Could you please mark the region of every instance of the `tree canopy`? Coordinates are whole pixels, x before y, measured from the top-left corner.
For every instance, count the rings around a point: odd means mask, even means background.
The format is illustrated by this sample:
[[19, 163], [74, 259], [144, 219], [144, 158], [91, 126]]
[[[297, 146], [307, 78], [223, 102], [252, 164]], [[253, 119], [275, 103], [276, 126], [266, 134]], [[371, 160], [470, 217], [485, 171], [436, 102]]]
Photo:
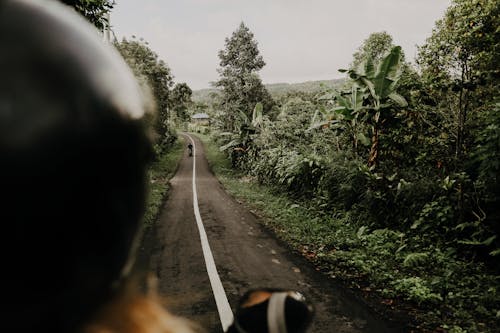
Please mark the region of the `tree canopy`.
[[185, 83], [177, 83], [172, 90], [169, 97], [170, 103], [171, 111], [174, 112], [177, 118], [182, 121], [186, 121], [189, 120], [188, 108], [191, 106], [192, 102], [191, 98], [192, 94], [191, 88]]
[[262, 102], [265, 112], [269, 111], [273, 104], [272, 99], [262, 82], [257, 72], [264, 67], [265, 63], [258, 49], [257, 44], [253, 34], [246, 25], [242, 22], [236, 31], [233, 32], [231, 37], [225, 39], [225, 49], [219, 52], [220, 66], [218, 70], [220, 77], [219, 81], [215, 82], [215, 86], [221, 88], [222, 92], [222, 106], [226, 113], [226, 118], [225, 127], [229, 130], [235, 130], [237, 116], [240, 111], [250, 116], [256, 104]]
[[111, 11], [115, 4], [115, 0], [59, 0], [62, 2], [72, 7], [79, 13], [82, 15], [98, 29], [102, 31], [109, 26], [108, 15]]
[[169, 100], [170, 88], [174, 85], [173, 76], [169, 67], [163, 60], [161, 60], [155, 52], [149, 48], [148, 43], [141, 39], [136, 39], [128, 40], [124, 38], [121, 42], [116, 42], [115, 45], [142, 85], [151, 88], [157, 111], [154, 127], [158, 136], [158, 143], [171, 140], [170, 130], [168, 125], [169, 117]]
[[353, 55], [353, 60], [349, 68], [355, 68], [359, 66], [362, 62], [368, 58], [372, 59], [373, 62], [377, 62], [383, 57], [385, 53], [389, 52], [394, 45], [392, 36], [384, 31], [381, 32], [371, 33], [368, 38], [364, 40], [362, 44]]

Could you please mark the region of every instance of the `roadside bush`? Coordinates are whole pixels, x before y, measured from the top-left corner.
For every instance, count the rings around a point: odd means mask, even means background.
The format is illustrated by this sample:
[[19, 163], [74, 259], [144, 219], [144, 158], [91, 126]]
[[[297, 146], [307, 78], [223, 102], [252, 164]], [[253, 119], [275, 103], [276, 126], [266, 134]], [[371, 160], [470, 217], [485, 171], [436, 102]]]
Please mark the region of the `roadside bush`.
[[205, 135], [210, 133], [210, 127], [206, 125], [197, 124], [193, 124], [189, 123], [187, 127], [187, 129], [189, 132], [193, 132]]
[[282, 150], [280, 146], [276, 148], [271, 148], [266, 150], [262, 150], [258, 156], [252, 159], [251, 164], [250, 170], [252, 175], [257, 177], [257, 178], [260, 183], [274, 184], [278, 183], [276, 181], [277, 177], [275, 171], [275, 166], [278, 162], [279, 157], [282, 155]]
[[157, 137], [153, 146], [154, 154], [156, 162], [159, 158], [160, 158], [162, 154], [167, 153], [177, 140], [177, 135], [176, 131], [172, 128], [170, 127], [166, 127], [162, 137]]
[[277, 163], [274, 167], [278, 184], [285, 186], [288, 190], [290, 192], [295, 195], [309, 195], [315, 190], [320, 179], [323, 173], [322, 161], [317, 156], [306, 156], [295, 151], [288, 151], [279, 157]]
[[328, 206], [348, 210], [361, 201], [366, 190], [367, 182], [366, 176], [363, 171], [364, 162], [352, 156], [340, 153], [333, 156], [325, 170], [322, 177], [319, 182], [319, 186], [318, 190], [320, 195], [324, 197]]
[[278, 185], [284, 190], [296, 196], [307, 196], [315, 191], [324, 172], [324, 161], [319, 157], [312, 155], [309, 156], [294, 150], [285, 149], [284, 146], [261, 151], [259, 155], [252, 156], [252, 153], [247, 154], [247, 166], [249, 173], [257, 177], [261, 183], [268, 183]]
[[393, 286], [396, 291], [401, 294], [407, 299], [415, 302], [418, 304], [425, 303], [423, 302], [435, 303], [443, 300], [439, 294], [433, 293], [424, 280], [419, 277], [410, 277], [404, 278], [393, 282]]

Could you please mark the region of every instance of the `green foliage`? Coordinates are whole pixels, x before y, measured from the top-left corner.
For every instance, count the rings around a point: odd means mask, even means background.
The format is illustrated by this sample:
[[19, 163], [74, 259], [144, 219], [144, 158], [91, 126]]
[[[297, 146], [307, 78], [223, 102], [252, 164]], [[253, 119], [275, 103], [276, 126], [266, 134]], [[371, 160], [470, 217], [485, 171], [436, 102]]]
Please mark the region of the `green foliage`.
[[473, 135], [471, 131], [475, 125], [476, 117], [485, 106], [489, 107], [490, 103], [496, 98], [498, 91], [498, 85], [500, 34], [498, 27], [500, 23], [500, 4], [494, 0], [455, 0], [446, 13], [445, 17], [437, 22], [432, 34], [420, 49], [417, 61], [422, 69], [422, 77], [428, 88], [426, 91], [439, 107], [450, 110], [444, 114], [443, 130], [451, 140], [448, 144], [453, 146], [455, 155], [454, 168], [461, 171], [473, 144]]
[[360, 121], [371, 127], [371, 146], [368, 161], [368, 166], [377, 166], [379, 154], [379, 136], [382, 124], [390, 117], [390, 113], [399, 108], [408, 106], [406, 99], [395, 91], [402, 71], [402, 52], [400, 47], [393, 47], [388, 54], [375, 63], [371, 56], [367, 55], [362, 63], [356, 69], [340, 70], [343, 72], [347, 72], [353, 83], [350, 93], [343, 94], [333, 91], [330, 98], [334, 100], [334, 107], [324, 111], [320, 109], [323, 120], [319, 122], [313, 123], [313, 128], [328, 125], [335, 130], [340, 128], [347, 129], [352, 139], [354, 149], [357, 150], [358, 140], [365, 144], [369, 142], [364, 133], [358, 131]]
[[155, 142], [161, 148], [165, 148], [176, 139], [169, 125], [169, 120], [170, 116], [169, 109], [169, 103], [170, 89], [173, 84], [173, 78], [170, 69], [164, 61], [159, 59], [158, 55], [154, 51], [149, 48], [148, 43], [142, 39], [136, 40], [134, 36], [130, 41], [124, 38], [121, 42], [116, 42], [115, 46], [121, 54], [134, 73], [146, 94], [151, 90], [152, 94], [152, 101], [155, 105], [157, 111], [153, 123], [156, 134]]
[[395, 46], [393, 43], [393, 39], [391, 35], [384, 31], [381, 32], [373, 33], [367, 38], [353, 55], [353, 61], [350, 66], [350, 68], [354, 69], [356, 68], [367, 59], [372, 59], [372, 61], [377, 62], [389, 51]]
[[226, 38], [225, 43], [225, 49], [219, 52], [220, 64], [220, 68], [218, 71], [220, 75], [220, 80], [215, 83], [215, 86], [221, 88], [221, 107], [225, 114], [223, 121], [223, 126], [224, 130], [234, 131], [237, 127], [238, 112], [243, 112], [248, 118], [257, 103], [262, 103], [264, 112], [265, 113], [269, 112], [273, 106], [273, 101], [257, 73], [266, 64], [260, 54], [253, 34], [243, 22], [242, 22], [237, 30], [233, 32], [231, 38]]
[[102, 31], [107, 28], [109, 28], [108, 16], [115, 4], [115, 0], [59, 0], [62, 2], [72, 7], [79, 13], [82, 15], [99, 30]]
[[[356, 69], [351, 69], [347, 71], [351, 79], [361, 88], [367, 90], [370, 94], [368, 104], [376, 113], [391, 106], [389, 102], [402, 107], [408, 106], [406, 100], [401, 96], [396, 93], [396, 88], [402, 71], [401, 62], [402, 54], [401, 47], [397, 46], [391, 49], [389, 53], [382, 58], [377, 64], [373, 59], [368, 58]], [[378, 122], [380, 118], [375, 118], [374, 121]]]
[[417, 253], [411, 253], [407, 254], [403, 262], [403, 266], [409, 268], [413, 268], [421, 266], [423, 266], [429, 262], [429, 254], [426, 252], [421, 252]]
[[257, 43], [254, 39], [254, 35], [250, 31], [248, 27], [242, 22], [241, 22], [237, 30], [233, 32], [231, 38], [226, 38], [225, 43], [225, 50], [221, 50], [219, 53], [220, 63], [221, 67], [228, 71], [232, 70], [239, 71], [243, 73], [250, 73], [261, 69], [266, 65], [258, 50]]
[[368, 139], [360, 128], [360, 121], [363, 120], [363, 113], [365, 109], [364, 101], [367, 93], [356, 86], [352, 86], [350, 92], [342, 94], [334, 90], [320, 97], [320, 100], [326, 101], [326, 105], [321, 105], [314, 115], [310, 129], [325, 128], [329, 128], [336, 132], [345, 131], [352, 141], [353, 149], [357, 152], [358, 142], [366, 146], [370, 143]]
[[[421, 48], [419, 56], [420, 72], [405, 62], [402, 50], [392, 45], [392, 39], [386, 34], [376, 34], [356, 53], [344, 91], [329, 88], [316, 95], [296, 93], [280, 96], [273, 111], [262, 115], [258, 127], [252, 126], [250, 112], [234, 118], [239, 133], [224, 133], [218, 138], [220, 146], [243, 148], [235, 164], [236, 177], [226, 168], [225, 179], [234, 193], [252, 202], [272, 218], [268, 224], [323, 269], [354, 287], [371, 291], [393, 303], [405, 302], [429, 331], [439, 330], [477, 332], [492, 332], [491, 328], [499, 326], [500, 297], [497, 291], [500, 219], [500, 106], [498, 102], [498, 39], [499, 2], [490, 0], [454, 0], [444, 18], [437, 23], [432, 35]], [[296, 216], [301, 211], [309, 213], [297, 221]]]
[[498, 28], [500, 21], [500, 6], [497, 0], [454, 0], [442, 20], [437, 22], [432, 34], [421, 48], [418, 59], [424, 70], [424, 75], [433, 80], [436, 85], [446, 86], [450, 80], [461, 74], [464, 65], [468, 66], [465, 72], [468, 88], [473, 88], [474, 85], [483, 84], [485, 80], [491, 80], [494, 73], [498, 73], [498, 46], [500, 41]]
[[[266, 176], [267, 179], [271, 178], [279, 184], [286, 188], [292, 193], [299, 193], [303, 195], [310, 192], [316, 187], [318, 182], [322, 175], [322, 162], [319, 158], [312, 156], [305, 156], [295, 151], [283, 150], [276, 154], [276, 162], [269, 166], [268, 172]], [[262, 170], [262, 166], [260, 166], [254, 171], [258, 172]]]
[[211, 131], [209, 126], [201, 124], [195, 124], [189, 123], [187, 126], [187, 131], [201, 134], [209, 134]]
[[[309, 81], [298, 83], [277, 83], [265, 84], [265, 87], [272, 97], [276, 100], [292, 95], [302, 95], [300, 96], [308, 95], [313, 96], [326, 88], [335, 89], [340, 89], [346, 80], [342, 78], [341, 79]], [[211, 96], [218, 93], [220, 89], [212, 88], [206, 88], [193, 91], [193, 102], [209, 103], [212, 98]]]
[[417, 302], [419, 304], [426, 302], [432, 303], [436, 303], [443, 300], [443, 299], [439, 294], [433, 293], [427, 285], [424, 280], [419, 277], [410, 277], [396, 280], [393, 284], [395, 291], [400, 293], [404, 295], [409, 300]]
[[274, 99], [277, 99], [291, 95], [295, 95], [299, 94], [306, 95], [314, 95], [320, 92], [326, 88], [335, 89], [339, 89], [344, 83], [345, 79], [335, 79], [331, 80], [325, 80], [309, 81], [298, 83], [279, 83], [265, 84], [266, 88]]
[[[500, 104], [496, 103], [484, 113], [484, 122], [485, 126], [480, 130], [476, 138], [474, 151], [472, 155], [471, 168], [477, 172], [477, 177], [474, 184], [475, 189], [479, 192], [483, 209], [484, 224], [496, 235], [500, 234], [500, 226], [498, 222], [500, 219], [500, 211], [498, 208], [500, 205]], [[493, 254], [498, 253], [498, 247], [497, 250], [492, 252]], [[496, 246], [500, 247], [497, 241]]]
[[498, 187], [500, 180], [500, 103], [496, 103], [484, 113], [485, 121], [487, 126], [480, 130], [476, 139], [476, 148], [473, 154], [474, 162], [478, 164], [478, 179], [483, 182], [490, 182], [489, 184], [485, 184], [485, 186], [491, 187], [491, 191]]
[[192, 95], [192, 91], [190, 87], [185, 83], [177, 83], [172, 90], [169, 95], [169, 107], [175, 114], [180, 121], [183, 122], [189, 121], [190, 117], [188, 113], [188, 109], [192, 103], [191, 97]]
[[[234, 172], [227, 158], [205, 137], [207, 156], [212, 168], [228, 190], [262, 216], [264, 222], [281, 237], [325, 272], [354, 288], [360, 288], [371, 293], [378, 293], [389, 301], [405, 299], [415, 307], [412, 311], [419, 317], [422, 329], [434, 330], [438, 327], [459, 327], [470, 332], [495, 332], [492, 328], [498, 325], [497, 313], [500, 306], [500, 295], [498, 291], [499, 276], [488, 271], [482, 263], [462, 261], [457, 255], [457, 251], [454, 247], [440, 248], [433, 242], [425, 243], [426, 235], [405, 233], [388, 228], [373, 229], [365, 224], [366, 220], [353, 221], [352, 214], [336, 208], [327, 213], [316, 198], [292, 199], [280, 190], [281, 186], [273, 186], [271, 182], [258, 183], [240, 172]], [[408, 192], [418, 191], [408, 183]]]
[[233, 165], [239, 164], [237, 160], [243, 158], [248, 151], [253, 143], [254, 138], [258, 135], [261, 129], [263, 117], [262, 114], [262, 103], [257, 103], [254, 108], [251, 120], [244, 112], [240, 111], [239, 116], [239, 133], [230, 133], [226, 132], [221, 134], [222, 141], [225, 139], [225, 144], [219, 148], [221, 151], [232, 150]]
[[329, 164], [320, 182], [320, 187], [323, 195], [328, 205], [336, 208], [349, 210], [356, 204], [360, 202], [366, 190], [368, 180], [363, 170], [363, 163], [360, 159], [349, 158], [344, 154], [335, 154], [332, 159], [332, 163]]

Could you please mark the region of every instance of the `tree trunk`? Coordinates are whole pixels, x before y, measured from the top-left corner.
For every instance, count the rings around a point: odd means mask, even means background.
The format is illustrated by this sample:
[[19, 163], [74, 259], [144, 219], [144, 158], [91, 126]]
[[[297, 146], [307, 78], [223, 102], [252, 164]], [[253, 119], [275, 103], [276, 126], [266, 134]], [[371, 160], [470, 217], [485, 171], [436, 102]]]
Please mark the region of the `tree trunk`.
[[358, 145], [357, 129], [354, 125], [351, 130], [352, 130], [352, 142], [353, 146], [352, 146], [355, 153], [357, 153]]
[[368, 165], [370, 167], [375, 166], [376, 168], [378, 161], [378, 156], [379, 136], [379, 132], [378, 125], [376, 122], [373, 128], [372, 143], [369, 156]]
[[456, 161], [456, 169], [461, 171], [460, 165], [463, 160], [464, 156], [464, 148], [466, 136], [466, 128], [465, 128], [467, 119], [468, 99], [469, 98], [468, 89], [466, 88], [464, 83], [469, 80], [471, 75], [469, 72], [467, 61], [462, 65], [462, 69], [460, 85], [459, 100], [457, 120], [457, 138], [455, 155]]

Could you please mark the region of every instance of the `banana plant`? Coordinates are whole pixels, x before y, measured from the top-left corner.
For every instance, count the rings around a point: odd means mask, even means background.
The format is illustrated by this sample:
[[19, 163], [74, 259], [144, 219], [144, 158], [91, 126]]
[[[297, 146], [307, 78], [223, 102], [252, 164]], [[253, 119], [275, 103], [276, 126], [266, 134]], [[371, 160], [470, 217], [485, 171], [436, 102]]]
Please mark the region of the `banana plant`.
[[359, 118], [365, 109], [363, 105], [364, 100], [367, 96], [366, 91], [358, 87], [353, 85], [350, 92], [346, 94], [342, 94], [335, 90], [319, 98], [325, 100], [334, 101], [336, 105], [335, 107], [328, 109], [323, 107], [316, 111], [315, 116], [314, 114], [310, 129], [323, 128], [330, 128], [334, 130], [347, 130], [351, 138], [352, 138], [353, 148], [357, 149], [359, 139], [364, 140], [364, 135], [357, 130]]
[[349, 76], [361, 90], [365, 90], [369, 93], [367, 97], [364, 101], [364, 108], [369, 114], [370, 121], [372, 126], [372, 135], [370, 153], [368, 163], [369, 167], [377, 165], [379, 152], [379, 138], [380, 124], [390, 111], [397, 107], [406, 107], [407, 103], [404, 97], [396, 93], [396, 87], [401, 75], [401, 47], [397, 46], [392, 48], [388, 54], [375, 66], [373, 60], [368, 57], [357, 69], [343, 70], [339, 70], [342, 72], [347, 72]]
[[239, 114], [240, 118], [240, 124], [239, 133], [228, 143], [220, 148], [220, 151], [224, 151], [230, 148], [246, 151], [253, 140], [253, 136], [262, 128], [263, 120], [263, 106], [260, 102], [256, 104], [252, 113], [252, 120], [241, 110]]

